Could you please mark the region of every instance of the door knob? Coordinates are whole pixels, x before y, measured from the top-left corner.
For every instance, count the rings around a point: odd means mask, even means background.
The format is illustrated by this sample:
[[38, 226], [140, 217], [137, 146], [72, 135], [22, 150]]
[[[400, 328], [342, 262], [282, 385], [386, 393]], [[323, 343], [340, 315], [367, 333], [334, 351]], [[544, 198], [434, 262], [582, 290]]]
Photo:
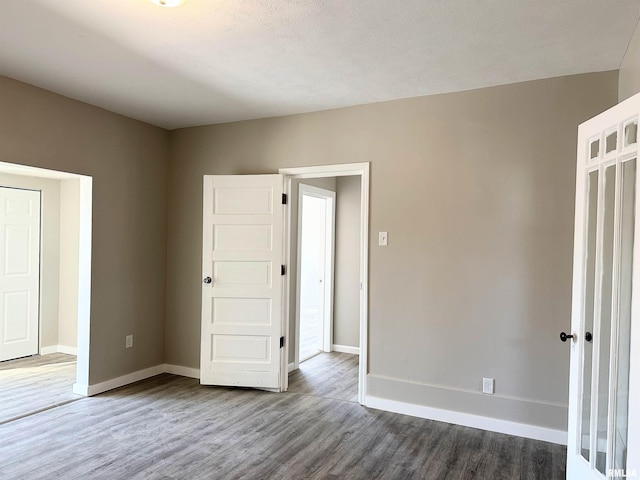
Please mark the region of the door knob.
[[586, 332], [585, 336], [585, 340], [588, 342], [592, 342], [593, 336], [591, 332]]
[[560, 334], [560, 338], [562, 342], [566, 342], [569, 338], [573, 339], [574, 338], [574, 334], [568, 335], [564, 332], [561, 332]]
[[205, 279], [204, 277], [203, 283], [207, 284], [211, 284], [212, 282], [212, 278], [208, 276]]

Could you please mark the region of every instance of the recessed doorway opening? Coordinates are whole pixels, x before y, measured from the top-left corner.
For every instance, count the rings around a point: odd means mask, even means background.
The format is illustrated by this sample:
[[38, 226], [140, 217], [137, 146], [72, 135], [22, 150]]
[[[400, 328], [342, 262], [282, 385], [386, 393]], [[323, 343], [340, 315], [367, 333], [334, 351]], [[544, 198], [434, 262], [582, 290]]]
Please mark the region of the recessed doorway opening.
[[[290, 265], [297, 265], [296, 275], [288, 275], [284, 294], [290, 296], [285, 304], [289, 309], [285, 313], [286, 329], [291, 340], [284, 356], [293, 361], [284, 365], [295, 381], [294, 390], [300, 393], [320, 394], [364, 403], [366, 390], [368, 313], [367, 308], [368, 209], [369, 163], [280, 169], [280, 173], [285, 175], [285, 191], [292, 200], [287, 225], [286, 257]], [[315, 245], [314, 253], [305, 252], [305, 211], [308, 207], [316, 218], [316, 226], [307, 233], [314, 238], [309, 244]], [[285, 376], [282, 389], [287, 391], [289, 378]], [[309, 198], [320, 199], [331, 198], [324, 204]], [[312, 266], [305, 271], [305, 256]], [[336, 378], [341, 379], [341, 386], [337, 386]], [[327, 209], [333, 210], [333, 215], [327, 215]]]
[[[6, 359], [1, 373], [6, 376], [2, 393], [19, 399], [23, 387], [33, 394], [25, 394], [40, 401], [34, 408], [39, 409], [47, 406], [45, 389], [55, 386], [51, 396], [51, 403], [66, 401], [69, 394], [87, 395], [89, 376], [90, 286], [91, 270], [92, 178], [77, 174], [15, 164], [0, 162], [0, 185], [15, 189], [22, 189], [38, 193], [41, 216], [39, 220], [39, 250], [35, 264], [37, 283], [34, 296], [35, 322], [28, 325], [28, 336], [35, 339], [35, 343], [24, 360]], [[64, 370], [63, 375], [67, 380], [53, 378], [56, 369]], [[29, 402], [15, 406], [29, 410]], [[6, 413], [14, 416], [24, 414], [17, 410]], [[24, 374], [25, 378], [17, 378]]]

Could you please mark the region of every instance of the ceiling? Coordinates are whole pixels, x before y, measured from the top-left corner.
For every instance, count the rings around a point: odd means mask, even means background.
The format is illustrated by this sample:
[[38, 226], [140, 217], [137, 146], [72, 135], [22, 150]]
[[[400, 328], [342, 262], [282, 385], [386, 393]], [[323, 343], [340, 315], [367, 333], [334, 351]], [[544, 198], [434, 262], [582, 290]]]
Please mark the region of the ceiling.
[[161, 8], [145, 0], [0, 0], [0, 74], [168, 129], [306, 112], [393, 99], [457, 91], [570, 74], [618, 69], [640, 15], [640, 0], [188, 0], [179, 8]]

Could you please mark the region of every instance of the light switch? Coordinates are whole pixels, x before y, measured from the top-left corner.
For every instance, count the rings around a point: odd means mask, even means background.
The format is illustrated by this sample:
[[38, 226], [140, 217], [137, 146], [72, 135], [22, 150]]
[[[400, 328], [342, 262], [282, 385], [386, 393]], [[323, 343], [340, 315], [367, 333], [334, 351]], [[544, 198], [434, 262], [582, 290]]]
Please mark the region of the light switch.
[[388, 232], [379, 232], [379, 246], [387, 246], [388, 244]]

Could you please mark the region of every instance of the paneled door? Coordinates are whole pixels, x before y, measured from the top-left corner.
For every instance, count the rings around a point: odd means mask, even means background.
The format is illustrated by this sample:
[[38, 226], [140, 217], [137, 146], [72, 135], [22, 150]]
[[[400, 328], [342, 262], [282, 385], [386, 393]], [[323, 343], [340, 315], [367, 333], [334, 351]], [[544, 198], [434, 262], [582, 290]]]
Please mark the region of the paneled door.
[[0, 361], [38, 354], [39, 330], [40, 231], [40, 192], [34, 191], [0, 187]]
[[640, 94], [638, 94], [579, 126], [576, 183], [576, 196], [573, 293], [571, 333], [561, 332], [561, 340], [570, 343], [571, 352], [567, 465], [567, 478], [579, 480], [634, 477], [640, 474], [640, 327], [637, 320], [640, 313], [640, 219], [636, 219], [640, 208], [638, 190], [638, 125], [640, 113]]
[[283, 242], [283, 175], [236, 175], [232, 176], [204, 176], [202, 317], [201, 336], [201, 384], [250, 387], [275, 390], [281, 390], [281, 378], [283, 322], [282, 310], [283, 286], [282, 276]]

